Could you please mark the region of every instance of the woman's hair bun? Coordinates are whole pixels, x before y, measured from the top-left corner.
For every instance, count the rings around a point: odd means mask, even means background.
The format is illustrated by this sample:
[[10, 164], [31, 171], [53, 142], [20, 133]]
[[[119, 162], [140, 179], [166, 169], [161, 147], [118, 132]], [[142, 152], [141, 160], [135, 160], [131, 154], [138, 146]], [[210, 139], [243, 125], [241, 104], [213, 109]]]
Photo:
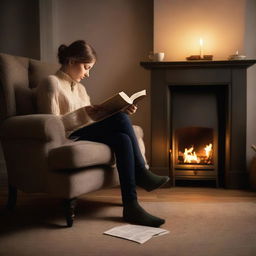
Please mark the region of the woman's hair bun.
[[65, 45], [63, 44], [59, 46], [58, 51], [58, 55], [59, 63], [63, 65], [64, 63], [65, 65], [68, 56], [67, 55], [67, 48], [69, 48]]
[[59, 62], [61, 65], [65, 65], [69, 63], [69, 60], [74, 60], [75, 62], [82, 63], [89, 63], [94, 61], [95, 62], [97, 58], [96, 53], [92, 46], [88, 44], [83, 40], [77, 40], [68, 46], [61, 44], [58, 49], [58, 56]]

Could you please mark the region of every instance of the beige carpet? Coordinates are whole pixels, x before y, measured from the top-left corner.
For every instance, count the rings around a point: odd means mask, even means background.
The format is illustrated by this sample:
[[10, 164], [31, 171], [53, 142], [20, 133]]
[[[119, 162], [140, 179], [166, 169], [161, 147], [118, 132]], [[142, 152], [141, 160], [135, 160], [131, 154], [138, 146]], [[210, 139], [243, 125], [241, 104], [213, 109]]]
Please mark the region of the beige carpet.
[[[85, 196], [78, 201], [78, 210], [74, 228], [64, 228], [65, 221], [61, 213], [60, 200], [43, 196], [25, 196], [20, 202], [15, 212], [10, 214], [5, 211], [3, 205], [4, 196], [0, 197], [0, 256], [39, 256], [43, 255], [52, 256], [59, 255], [66, 256], [91, 256], [98, 255], [107, 256], [168, 255], [181, 256], [185, 255], [208, 256], [256, 256], [256, 198], [254, 193], [242, 200], [235, 193], [230, 197], [204, 197], [191, 199], [190, 192], [199, 195], [205, 192], [191, 188], [183, 188], [159, 193], [157, 197], [142, 196], [142, 205], [151, 213], [166, 219], [166, 223], [161, 227], [171, 231], [166, 235], [154, 238], [141, 245], [136, 243], [102, 234], [106, 230], [118, 225], [125, 224], [120, 217], [122, 210], [118, 196], [113, 196], [112, 201], [103, 197]], [[179, 192], [183, 189], [188, 195], [188, 201], [184, 196], [180, 197]], [[173, 193], [170, 200], [168, 193]], [[220, 195], [219, 189], [215, 192]], [[210, 194], [215, 194], [213, 189]]]

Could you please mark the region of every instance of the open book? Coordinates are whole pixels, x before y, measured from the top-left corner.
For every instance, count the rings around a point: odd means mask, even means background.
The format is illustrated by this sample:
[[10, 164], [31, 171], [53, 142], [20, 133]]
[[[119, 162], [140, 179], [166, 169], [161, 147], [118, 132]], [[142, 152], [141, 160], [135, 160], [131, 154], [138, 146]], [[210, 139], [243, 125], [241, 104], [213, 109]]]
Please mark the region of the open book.
[[130, 105], [135, 104], [139, 101], [146, 96], [146, 90], [143, 90], [136, 93], [129, 97], [126, 93], [120, 92], [107, 99], [100, 104], [96, 106], [96, 111], [89, 111], [91, 106], [83, 107], [72, 112], [70, 112], [62, 116], [61, 118], [66, 130], [67, 134], [71, 133], [73, 131], [83, 127], [102, 120], [124, 109]]
[[103, 233], [104, 234], [121, 238], [125, 239], [142, 244], [154, 237], [164, 235], [169, 233], [169, 231], [164, 229], [139, 225], [125, 224], [127, 225], [124, 225], [118, 226], [108, 230]]
[[90, 117], [93, 121], [99, 121], [108, 117], [124, 109], [130, 105], [135, 104], [139, 101], [146, 96], [146, 90], [143, 90], [136, 93], [135, 93], [129, 97], [127, 94], [122, 91], [107, 99], [103, 102], [101, 104], [97, 105], [98, 111], [94, 112], [91, 113], [87, 112]]

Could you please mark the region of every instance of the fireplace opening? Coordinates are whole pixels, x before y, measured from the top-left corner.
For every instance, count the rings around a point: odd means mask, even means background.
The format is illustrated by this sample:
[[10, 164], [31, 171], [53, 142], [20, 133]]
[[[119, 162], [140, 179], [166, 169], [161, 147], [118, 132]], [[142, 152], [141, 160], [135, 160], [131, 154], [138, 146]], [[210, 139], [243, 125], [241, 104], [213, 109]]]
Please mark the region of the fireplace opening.
[[181, 168], [183, 165], [185, 169], [191, 166], [196, 166], [202, 168], [209, 168], [214, 166], [214, 155], [215, 151], [214, 146], [213, 128], [193, 127], [187, 127], [185, 128], [181, 128], [176, 130], [175, 134], [176, 144], [176, 149], [177, 151], [175, 155], [176, 156], [175, 163], [177, 168]]
[[218, 187], [220, 179], [223, 175], [223, 169], [225, 154], [225, 131], [226, 127], [225, 122], [225, 94], [223, 90], [219, 86], [209, 85], [205, 86], [201, 85], [184, 86], [180, 85], [178, 86], [170, 86], [170, 130], [171, 134], [170, 139], [170, 167], [175, 186], [181, 181], [188, 180], [201, 181], [202, 184], [205, 181], [212, 181]]

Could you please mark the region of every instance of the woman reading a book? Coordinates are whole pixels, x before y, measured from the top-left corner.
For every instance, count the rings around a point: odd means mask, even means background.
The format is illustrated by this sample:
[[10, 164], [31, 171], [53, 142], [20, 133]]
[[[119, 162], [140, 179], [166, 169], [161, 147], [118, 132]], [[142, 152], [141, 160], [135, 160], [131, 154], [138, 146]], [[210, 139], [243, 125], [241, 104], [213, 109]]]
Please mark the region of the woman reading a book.
[[140, 186], [150, 192], [164, 184], [170, 179], [166, 176], [158, 176], [149, 171], [145, 166], [145, 162], [141, 153], [129, 116], [135, 113], [137, 108], [135, 105], [131, 105], [122, 111], [105, 119], [87, 126], [80, 128], [88, 118], [87, 114], [94, 114], [103, 110], [91, 103], [85, 88], [79, 81], [89, 76], [90, 71], [96, 63], [96, 54], [93, 48], [84, 41], [80, 40], [74, 42], [68, 46], [61, 45], [58, 50], [58, 57], [61, 67], [56, 74], [45, 79], [39, 86], [37, 92], [37, 100], [39, 113], [58, 115], [69, 121], [64, 124], [66, 130], [69, 138], [79, 140], [88, 140], [107, 144], [115, 154], [120, 183], [123, 205], [123, 216], [126, 221], [131, 223], [157, 227], [163, 224], [165, 221], [146, 212], [138, 203], [136, 191], [136, 185]]

